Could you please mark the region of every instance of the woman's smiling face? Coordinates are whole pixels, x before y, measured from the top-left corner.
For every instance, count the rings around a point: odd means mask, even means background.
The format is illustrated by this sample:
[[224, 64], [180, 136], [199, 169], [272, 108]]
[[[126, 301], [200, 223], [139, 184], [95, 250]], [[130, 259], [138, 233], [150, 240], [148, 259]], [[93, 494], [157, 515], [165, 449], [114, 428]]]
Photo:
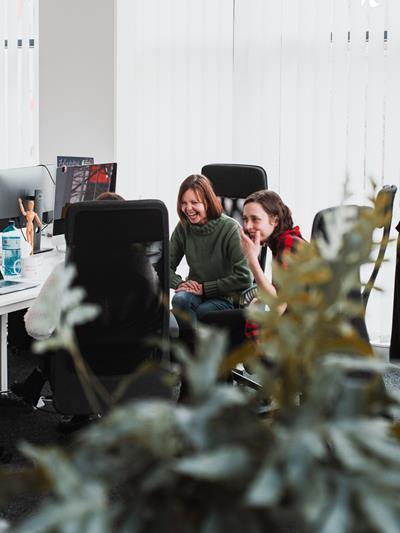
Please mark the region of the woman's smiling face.
[[260, 232], [260, 242], [265, 243], [271, 236], [277, 224], [277, 217], [268, 214], [258, 202], [250, 202], [244, 206], [243, 215], [243, 224], [244, 230], [250, 237], [254, 241], [257, 230]]
[[201, 198], [197, 195], [195, 190], [189, 188], [182, 196], [181, 205], [181, 209], [184, 214], [187, 218], [191, 224], [199, 224], [201, 225], [207, 223], [207, 214], [206, 207]]

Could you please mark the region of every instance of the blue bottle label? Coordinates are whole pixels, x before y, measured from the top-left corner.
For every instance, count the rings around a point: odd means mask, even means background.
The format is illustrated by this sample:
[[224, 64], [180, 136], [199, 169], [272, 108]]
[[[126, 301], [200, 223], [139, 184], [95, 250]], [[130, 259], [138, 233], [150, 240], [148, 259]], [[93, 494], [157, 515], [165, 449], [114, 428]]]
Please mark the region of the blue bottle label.
[[3, 272], [4, 276], [19, 276], [21, 272], [21, 258], [20, 239], [19, 235], [11, 235], [7, 233], [3, 233], [2, 244], [2, 254]]

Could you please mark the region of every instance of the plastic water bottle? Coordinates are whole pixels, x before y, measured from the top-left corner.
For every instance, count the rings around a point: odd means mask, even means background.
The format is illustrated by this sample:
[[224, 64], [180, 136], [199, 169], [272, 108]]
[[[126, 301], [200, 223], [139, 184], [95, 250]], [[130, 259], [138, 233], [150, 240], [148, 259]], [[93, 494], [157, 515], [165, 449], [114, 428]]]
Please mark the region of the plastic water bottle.
[[13, 276], [15, 277], [20, 276], [21, 270], [21, 244], [19, 231], [17, 229], [13, 220], [10, 220], [8, 226], [3, 230], [2, 237], [2, 258], [3, 276]]

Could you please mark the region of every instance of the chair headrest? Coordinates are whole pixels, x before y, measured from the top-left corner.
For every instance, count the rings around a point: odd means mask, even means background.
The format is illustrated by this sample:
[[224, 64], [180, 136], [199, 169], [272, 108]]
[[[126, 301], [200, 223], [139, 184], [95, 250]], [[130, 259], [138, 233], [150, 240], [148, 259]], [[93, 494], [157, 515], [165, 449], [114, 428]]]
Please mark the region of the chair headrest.
[[217, 196], [235, 198], [245, 198], [256, 191], [268, 188], [266, 171], [262, 167], [255, 165], [225, 164], [207, 164], [202, 169], [202, 174], [209, 178], [212, 183]]
[[166, 206], [159, 200], [112, 201], [98, 201], [77, 203], [70, 206], [66, 215], [66, 221], [65, 236], [67, 245], [79, 245], [100, 246], [104, 248], [109, 240], [114, 243], [131, 242], [150, 242], [168, 239], [168, 215]]

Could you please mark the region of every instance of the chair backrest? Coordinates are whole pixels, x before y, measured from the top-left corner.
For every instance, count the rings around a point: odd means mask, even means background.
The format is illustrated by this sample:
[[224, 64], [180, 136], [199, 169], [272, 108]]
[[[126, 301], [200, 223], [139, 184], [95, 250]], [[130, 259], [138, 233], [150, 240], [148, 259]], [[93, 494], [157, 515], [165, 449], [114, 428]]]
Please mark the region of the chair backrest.
[[[311, 233], [311, 240], [314, 240], [318, 237], [322, 237], [327, 242], [329, 242], [329, 236], [326, 225], [326, 221], [328, 217], [335, 214], [340, 209], [342, 210], [341, 215], [348, 222], [354, 221], [359, 217], [361, 209], [369, 210], [372, 211], [372, 207], [362, 207], [355, 205], [347, 205], [345, 206], [338, 206], [327, 208], [318, 212], [314, 218]], [[351, 320], [352, 325], [358, 332], [361, 338], [362, 338], [369, 343], [369, 337], [365, 321], [365, 308], [361, 316], [354, 316]], [[363, 303], [361, 291], [360, 273], [358, 271], [358, 278], [357, 283], [358, 287], [350, 291], [348, 296], [351, 301], [361, 304]]]
[[[262, 167], [254, 165], [226, 164], [207, 164], [202, 169], [202, 174], [209, 178], [212, 183], [216, 194], [220, 199], [225, 212], [229, 216], [235, 219], [242, 225], [243, 219], [243, 208], [244, 200], [251, 194], [256, 191], [268, 188], [267, 175], [265, 171]], [[262, 247], [260, 262], [261, 267], [265, 270], [266, 254], [266, 247]]]
[[387, 185], [382, 187], [378, 193], [376, 200], [377, 207], [383, 207], [383, 224], [381, 227], [383, 230], [380, 242], [378, 254], [374, 266], [373, 270], [362, 294], [364, 305], [366, 308], [369, 297], [385, 255], [390, 233], [392, 220], [394, 199], [397, 189], [396, 185]]
[[[155, 338], [166, 342], [168, 338], [169, 320], [168, 306], [169, 288], [168, 241], [169, 237], [167, 208], [159, 200], [138, 200], [134, 201], [105, 201], [78, 203], [69, 208], [66, 218], [67, 261], [75, 264], [78, 273], [72, 285], [84, 287], [87, 295], [86, 301], [100, 305], [100, 313], [96, 320], [75, 328], [80, 348], [85, 361], [105, 388], [111, 392], [117, 387], [122, 378], [133, 372], [140, 364], [149, 359], [161, 359], [167, 354], [150, 342]], [[52, 366], [52, 385], [55, 405], [60, 412], [74, 414], [89, 413], [91, 409], [81, 388], [70, 355], [57, 353]], [[126, 395], [136, 395], [134, 387]]]
[[[378, 254], [368, 281], [365, 285], [363, 290], [358, 289], [350, 292], [349, 296], [352, 300], [362, 302], [364, 309], [364, 315], [360, 317], [355, 317], [352, 321], [353, 325], [358, 331], [361, 337], [368, 341], [369, 339], [365, 322], [365, 312], [369, 297], [377, 276], [386, 251], [391, 225], [394, 197], [398, 188], [393, 185], [391, 186], [384, 186], [378, 193], [376, 201], [377, 206], [383, 208], [383, 222], [382, 226], [383, 231], [381, 236]], [[361, 212], [372, 211], [372, 207], [367, 206], [349, 205], [331, 207], [320, 211], [315, 215], [311, 232], [311, 239], [315, 239], [318, 235], [322, 235], [326, 242], [329, 240], [325, 222], [327, 215], [336, 211], [342, 208], [342, 216], [349, 221], [355, 220], [359, 217]]]

